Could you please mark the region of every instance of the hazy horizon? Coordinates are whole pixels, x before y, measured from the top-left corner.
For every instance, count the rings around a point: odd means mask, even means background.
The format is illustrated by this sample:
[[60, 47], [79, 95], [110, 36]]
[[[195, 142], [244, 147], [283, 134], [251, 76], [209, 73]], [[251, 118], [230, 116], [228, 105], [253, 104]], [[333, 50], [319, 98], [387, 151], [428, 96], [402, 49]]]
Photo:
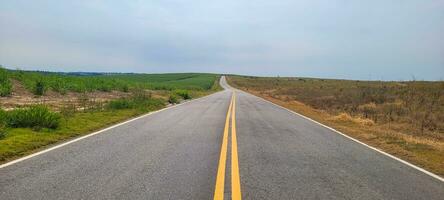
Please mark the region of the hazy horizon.
[[222, 2], [194, 1], [183, 2], [176, 0], [162, 2], [81, 0], [77, 1], [63, 1], [47, 0], [30, 2], [21, 0], [13, 1], [0, 0], [0, 53], [0, 65], [14, 69], [71, 72], [171, 73], [192, 72], [239, 74], [243, 75], [327, 78], [365, 80], [438, 80], [444, 79], [444, 6], [444, 2], [439, 0], [413, 1], [348, 1], [344, 0], [328, 1], [294, 1], [286, 0], [277, 2], [263, 1], [248, 2], [231, 0]]

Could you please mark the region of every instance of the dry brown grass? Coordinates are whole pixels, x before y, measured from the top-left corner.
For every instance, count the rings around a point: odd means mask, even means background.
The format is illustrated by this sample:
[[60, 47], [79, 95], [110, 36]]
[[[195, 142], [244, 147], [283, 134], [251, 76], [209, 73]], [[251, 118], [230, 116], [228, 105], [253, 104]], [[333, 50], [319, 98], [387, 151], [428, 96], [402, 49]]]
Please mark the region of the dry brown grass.
[[359, 117], [353, 117], [351, 116], [347, 113], [339, 113], [341, 114], [332, 117], [327, 120], [329, 120], [339, 122], [352, 122], [356, 124], [368, 126], [372, 126], [376, 124], [375, 123], [373, 120]]
[[[442, 176], [444, 172], [444, 113], [444, 94], [440, 88], [444, 88], [444, 82], [422, 82], [418, 83], [402, 82], [362, 82], [339, 80], [331, 80], [288, 78], [259, 78], [230, 76], [227, 81], [233, 86], [295, 111], [336, 129], [363, 142], [422, 167]], [[399, 92], [399, 87], [404, 88], [403, 92]], [[392, 87], [391, 90], [381, 89]]]

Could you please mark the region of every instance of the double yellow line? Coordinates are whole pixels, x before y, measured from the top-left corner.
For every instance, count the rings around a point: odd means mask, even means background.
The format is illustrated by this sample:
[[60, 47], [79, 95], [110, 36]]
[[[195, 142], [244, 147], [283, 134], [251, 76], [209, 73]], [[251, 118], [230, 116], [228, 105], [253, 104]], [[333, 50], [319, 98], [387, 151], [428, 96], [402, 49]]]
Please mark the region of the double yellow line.
[[232, 194], [231, 198], [234, 200], [241, 200], [240, 179], [239, 172], [238, 157], [237, 144], [235, 111], [236, 113], [236, 97], [235, 92], [233, 92], [226, 118], [224, 131], [219, 162], [214, 195], [214, 200], [224, 200], [225, 174], [226, 163], [227, 157], [228, 139], [230, 120], [231, 115], [231, 194]]

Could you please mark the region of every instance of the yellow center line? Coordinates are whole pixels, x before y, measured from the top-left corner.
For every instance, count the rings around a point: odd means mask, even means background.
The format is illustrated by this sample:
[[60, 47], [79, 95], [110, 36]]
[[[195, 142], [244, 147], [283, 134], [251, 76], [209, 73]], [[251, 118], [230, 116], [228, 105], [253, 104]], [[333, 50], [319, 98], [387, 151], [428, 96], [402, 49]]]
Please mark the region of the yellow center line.
[[236, 104], [236, 99], [234, 91], [233, 93], [233, 104], [231, 122], [231, 143], [231, 172], [232, 200], [241, 200], [241, 196], [240, 179], [239, 172], [238, 155], [237, 147], [236, 126], [236, 116], [235, 112]]
[[224, 198], [224, 191], [225, 175], [226, 161], [227, 151], [228, 139], [229, 123], [230, 115], [233, 104], [233, 99], [234, 95], [233, 93], [231, 100], [228, 110], [225, 123], [223, 138], [219, 162], [217, 175], [216, 180], [215, 191], [214, 196], [214, 200], [223, 200]]

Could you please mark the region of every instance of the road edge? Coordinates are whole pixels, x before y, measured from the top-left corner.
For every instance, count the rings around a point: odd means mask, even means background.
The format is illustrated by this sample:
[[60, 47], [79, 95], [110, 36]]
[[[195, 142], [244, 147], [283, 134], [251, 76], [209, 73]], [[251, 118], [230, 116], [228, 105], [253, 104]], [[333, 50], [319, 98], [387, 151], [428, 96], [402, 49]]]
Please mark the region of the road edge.
[[261, 97], [250, 93], [240, 89], [235, 88], [231, 86], [232, 88], [258, 98], [279, 108], [283, 109], [287, 111], [303, 118], [314, 123], [332, 131], [338, 134], [355, 142], [373, 150], [384, 155], [404, 164], [415, 169], [424, 173], [442, 182], [444, 182], [444, 178], [425, 169], [409, 162], [381, 150], [375, 147], [369, 145], [356, 139], [341, 132], [331, 127], [321, 123], [311, 118], [284, 107]]
[[107, 131], [122, 125], [138, 120], [157, 113], [170, 109], [190, 103], [195, 101], [204, 99], [224, 91], [226, 90], [224, 88], [223, 90], [204, 96], [188, 101], [158, 110], [147, 113], [137, 117], [131, 118], [127, 120], [99, 130], [79, 137], [71, 139], [68, 139], [68, 141], [63, 142], [60, 144], [47, 148], [41, 150], [31, 154], [16, 159], [5, 163], [0, 165], [0, 169], [4, 168], [11, 165], [24, 161], [31, 158], [57, 149], [68, 145], [79, 141], [90, 137]]

